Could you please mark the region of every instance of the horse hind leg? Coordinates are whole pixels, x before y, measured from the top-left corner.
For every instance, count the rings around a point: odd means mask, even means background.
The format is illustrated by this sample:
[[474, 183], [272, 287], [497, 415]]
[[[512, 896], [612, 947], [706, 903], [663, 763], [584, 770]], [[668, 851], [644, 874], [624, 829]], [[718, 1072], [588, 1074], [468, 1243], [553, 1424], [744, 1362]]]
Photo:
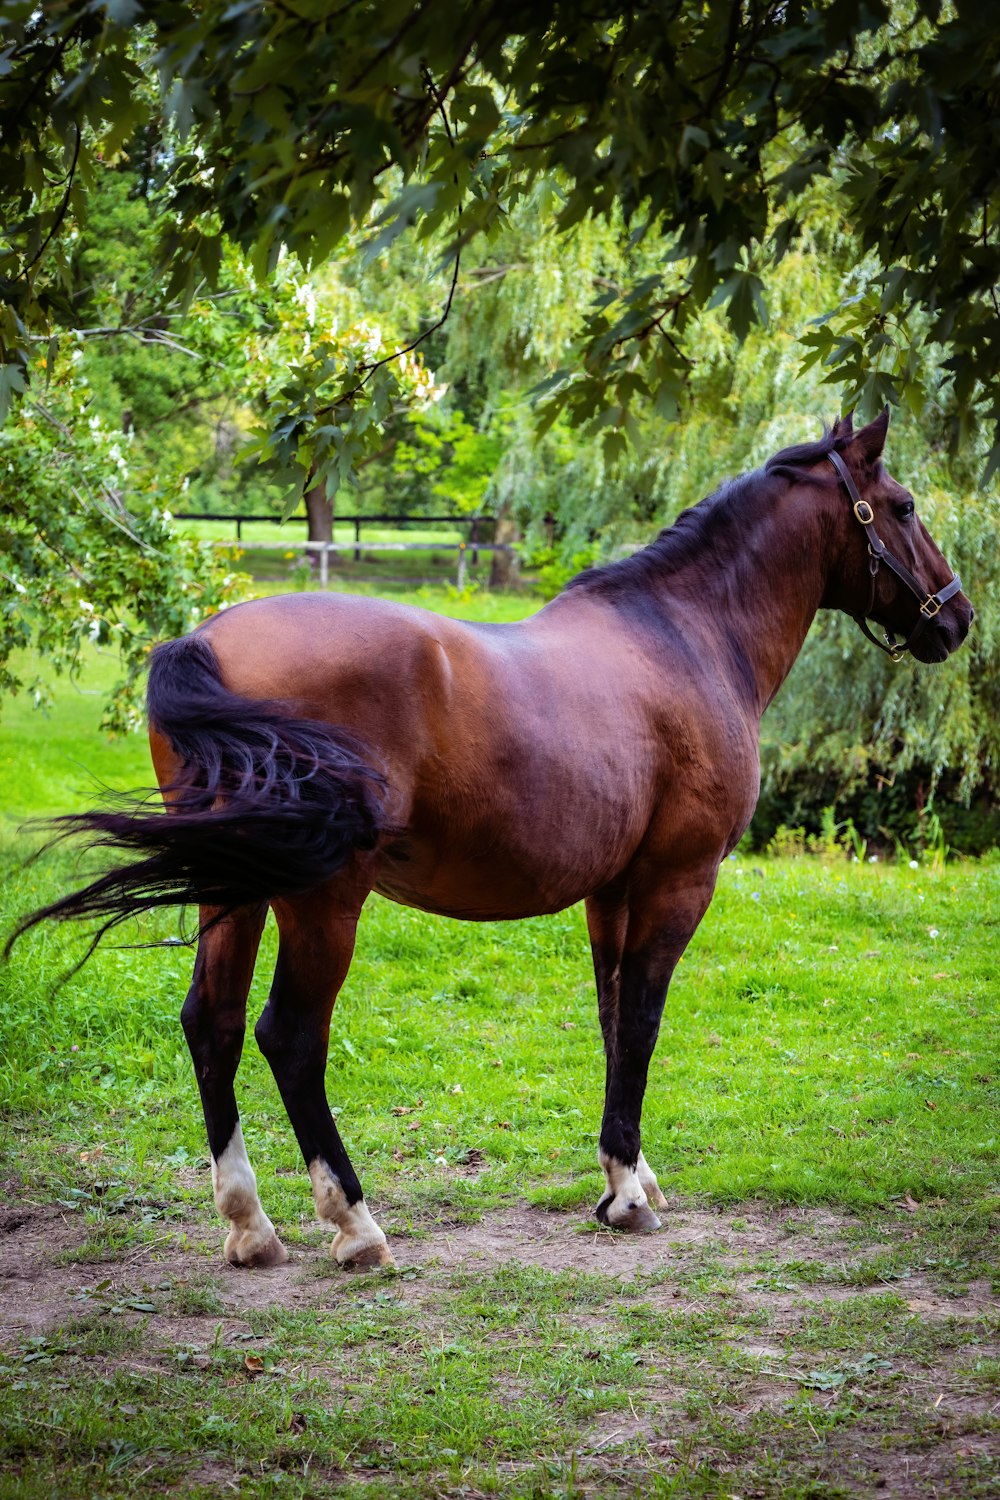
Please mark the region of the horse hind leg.
[[357, 901], [335, 903], [328, 893], [319, 892], [292, 902], [274, 902], [280, 937], [278, 959], [269, 1000], [254, 1032], [275, 1078], [310, 1175], [318, 1217], [336, 1228], [331, 1252], [340, 1264], [367, 1267], [394, 1265], [384, 1234], [374, 1220], [329, 1109], [324, 1082], [332, 1007], [350, 966], [363, 895]]
[[216, 912], [202, 907], [200, 917], [202, 928], [192, 983], [182, 1011], [182, 1022], [190, 1049], [203, 1107], [211, 1155], [214, 1198], [219, 1214], [231, 1222], [223, 1252], [229, 1263], [250, 1266], [276, 1266], [289, 1258], [259, 1201], [255, 1176], [246, 1152], [234, 1090], [234, 1081], [243, 1046], [247, 999], [267, 907], [245, 907], [204, 930]]

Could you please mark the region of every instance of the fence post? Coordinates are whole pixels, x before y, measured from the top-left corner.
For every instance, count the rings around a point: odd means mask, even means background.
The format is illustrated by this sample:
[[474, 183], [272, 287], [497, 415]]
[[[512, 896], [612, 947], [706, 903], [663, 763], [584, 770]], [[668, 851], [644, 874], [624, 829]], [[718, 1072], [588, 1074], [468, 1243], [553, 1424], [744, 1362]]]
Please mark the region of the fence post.
[[321, 545], [320, 558], [320, 587], [325, 590], [328, 588], [329, 570], [329, 545], [325, 542]]
[[236, 516], [236, 536], [238, 543], [242, 538], [242, 516]]
[[457, 589], [461, 592], [465, 586], [467, 557], [468, 557], [466, 542], [460, 542], [458, 552], [458, 563], [456, 585]]
[[354, 557], [356, 562], [361, 562], [361, 549], [360, 545], [361, 529], [361, 518], [355, 518], [354, 527], [355, 525], [355, 546]]

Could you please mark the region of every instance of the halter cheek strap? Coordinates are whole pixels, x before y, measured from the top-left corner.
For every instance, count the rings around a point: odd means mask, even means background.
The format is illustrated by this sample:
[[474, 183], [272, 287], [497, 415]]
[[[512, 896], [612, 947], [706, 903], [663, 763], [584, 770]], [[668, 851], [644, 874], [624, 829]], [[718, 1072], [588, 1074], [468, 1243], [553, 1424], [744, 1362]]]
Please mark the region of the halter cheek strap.
[[[930, 621], [948, 601], [961, 590], [961, 579], [956, 573], [937, 593], [928, 593], [911, 572], [888, 551], [875, 529], [873, 508], [860, 495], [848, 467], [838, 452], [831, 451], [827, 456], [837, 471], [852, 501], [854, 515], [866, 533], [869, 555], [870, 591], [864, 614], [851, 615], [867, 638], [897, 662], [912, 648]], [[905, 641], [897, 642], [894, 635], [886, 629], [884, 643], [874, 635], [866, 622], [874, 607], [877, 576], [882, 563], [890, 569], [920, 602], [919, 612], [913, 627]]]

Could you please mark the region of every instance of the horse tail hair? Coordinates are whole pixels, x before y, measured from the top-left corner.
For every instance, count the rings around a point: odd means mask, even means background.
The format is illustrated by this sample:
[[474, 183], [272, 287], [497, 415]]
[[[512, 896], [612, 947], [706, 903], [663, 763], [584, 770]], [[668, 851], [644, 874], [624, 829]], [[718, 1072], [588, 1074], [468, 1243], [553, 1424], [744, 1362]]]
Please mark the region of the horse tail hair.
[[294, 716], [286, 704], [240, 697], [223, 684], [215, 652], [203, 636], [194, 635], [160, 645], [152, 654], [147, 695], [149, 723], [170, 742], [183, 766], [173, 782], [157, 791], [111, 796], [96, 810], [49, 820], [56, 833], [49, 845], [80, 835], [94, 848], [125, 856], [88, 885], [28, 915], [7, 942], [6, 953], [21, 934], [42, 921], [96, 918], [100, 924], [87, 955], [108, 930], [133, 916], [164, 906], [195, 904], [217, 908], [223, 914], [242, 906], [305, 893], [332, 877], [357, 850], [373, 849], [382, 830], [386, 779], [373, 764], [364, 746], [346, 731], [323, 722]]

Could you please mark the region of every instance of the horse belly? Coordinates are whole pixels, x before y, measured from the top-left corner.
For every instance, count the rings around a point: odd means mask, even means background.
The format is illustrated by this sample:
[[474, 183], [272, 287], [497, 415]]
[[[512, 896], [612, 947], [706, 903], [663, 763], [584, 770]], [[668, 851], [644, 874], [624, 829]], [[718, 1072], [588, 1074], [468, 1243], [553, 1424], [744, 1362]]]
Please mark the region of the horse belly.
[[382, 864], [372, 886], [376, 892], [398, 903], [438, 915], [470, 921], [512, 920], [544, 915], [561, 910], [584, 898], [589, 893], [568, 871], [564, 883], [554, 879], [548, 870], [542, 879], [533, 879], [530, 873], [501, 863], [463, 860], [438, 875], [420, 869], [418, 860], [414, 866]]
[[391, 840], [377, 856], [377, 867], [372, 873], [374, 890], [395, 901], [440, 915], [470, 920], [497, 920], [525, 918], [559, 911], [581, 900], [613, 879], [628, 863], [643, 831], [634, 818], [607, 819], [606, 812], [586, 819], [566, 815], [561, 826], [501, 820], [473, 831], [458, 828], [445, 817], [431, 833], [409, 833]]

